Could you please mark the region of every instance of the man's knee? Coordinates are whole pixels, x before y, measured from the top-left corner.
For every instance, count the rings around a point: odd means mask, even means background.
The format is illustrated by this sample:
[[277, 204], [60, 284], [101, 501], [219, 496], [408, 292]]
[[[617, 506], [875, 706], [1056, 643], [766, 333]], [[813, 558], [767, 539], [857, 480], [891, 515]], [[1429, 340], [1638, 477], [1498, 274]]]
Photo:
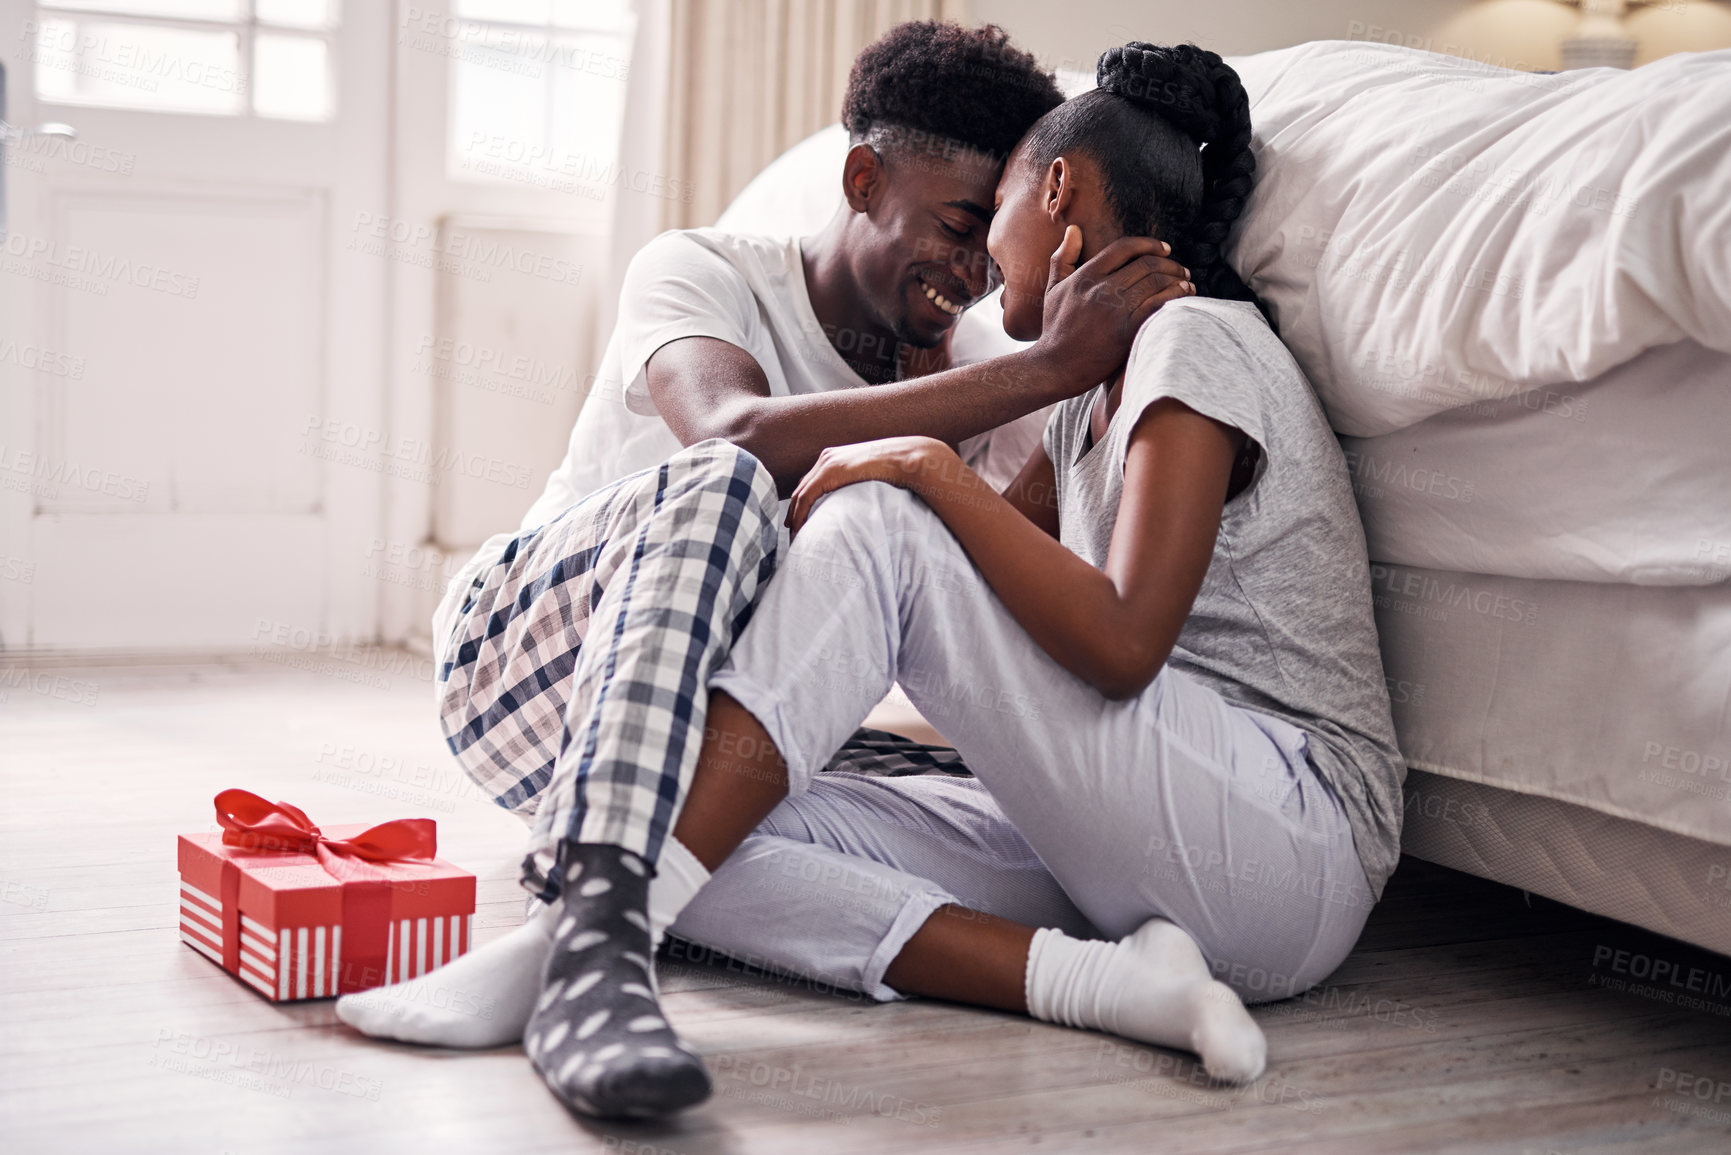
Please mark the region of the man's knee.
[[760, 519], [775, 519], [779, 506], [779, 496], [774, 479], [764, 464], [746, 449], [721, 439], [711, 438], [683, 448], [669, 460], [669, 468], [680, 476], [690, 476], [706, 486], [740, 487], [740, 501], [748, 514]]

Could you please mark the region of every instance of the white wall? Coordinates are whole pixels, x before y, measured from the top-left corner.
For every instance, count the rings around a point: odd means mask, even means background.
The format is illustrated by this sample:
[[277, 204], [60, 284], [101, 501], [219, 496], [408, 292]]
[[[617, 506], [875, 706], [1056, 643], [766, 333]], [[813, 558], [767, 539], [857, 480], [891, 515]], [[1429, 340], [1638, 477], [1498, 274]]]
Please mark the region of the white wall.
[[[1316, 39], [1373, 39], [1397, 41], [1514, 68], [1560, 69], [1560, 43], [1578, 24], [1579, 9], [1558, 0], [973, 0], [974, 20], [1002, 24], [1019, 44], [1036, 52], [1051, 66], [1091, 71], [1098, 54], [1107, 47], [1135, 39], [1161, 43], [1193, 42], [1226, 55], [1252, 53]], [[1719, 0], [1670, 0], [1659, 7], [1636, 9], [1626, 23], [1640, 43], [1637, 63], [1671, 52], [1731, 47], [1731, 4]]]

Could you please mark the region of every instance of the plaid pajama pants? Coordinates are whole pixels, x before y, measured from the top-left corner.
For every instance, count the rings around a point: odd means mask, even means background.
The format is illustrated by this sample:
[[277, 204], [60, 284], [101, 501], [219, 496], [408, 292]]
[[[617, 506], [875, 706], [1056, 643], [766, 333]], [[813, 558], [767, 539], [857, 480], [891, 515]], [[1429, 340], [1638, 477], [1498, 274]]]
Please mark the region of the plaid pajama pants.
[[[635, 474], [598, 491], [540, 528], [488, 542], [452, 584], [436, 617], [439, 719], [448, 744], [462, 767], [496, 803], [533, 822], [522, 874], [525, 887], [550, 902], [558, 893], [564, 847], [572, 842], [618, 844], [654, 862], [677, 817], [700, 750], [710, 677], [747, 621], [759, 589], [773, 572], [780, 536], [778, 498], [772, 477], [747, 451], [713, 439], [684, 449], [659, 468]], [[931, 772], [966, 773], [953, 749], [920, 745], [881, 731], [860, 730], [830, 767], [891, 775]]]

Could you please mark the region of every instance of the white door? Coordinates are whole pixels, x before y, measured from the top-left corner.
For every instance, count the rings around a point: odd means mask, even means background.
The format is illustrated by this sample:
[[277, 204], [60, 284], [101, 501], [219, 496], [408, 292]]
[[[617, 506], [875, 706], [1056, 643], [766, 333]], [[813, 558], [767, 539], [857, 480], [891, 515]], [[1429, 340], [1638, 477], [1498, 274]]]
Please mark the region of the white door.
[[383, 2], [323, 0], [0, 0], [0, 54], [7, 66], [8, 120], [27, 135], [8, 144], [0, 372], [0, 555], [19, 564], [0, 563], [0, 646], [10, 649], [219, 649], [371, 638], [378, 632], [378, 587], [351, 564], [377, 536], [389, 457], [384, 338], [390, 261], [355, 245], [352, 222], [388, 213], [390, 10]]

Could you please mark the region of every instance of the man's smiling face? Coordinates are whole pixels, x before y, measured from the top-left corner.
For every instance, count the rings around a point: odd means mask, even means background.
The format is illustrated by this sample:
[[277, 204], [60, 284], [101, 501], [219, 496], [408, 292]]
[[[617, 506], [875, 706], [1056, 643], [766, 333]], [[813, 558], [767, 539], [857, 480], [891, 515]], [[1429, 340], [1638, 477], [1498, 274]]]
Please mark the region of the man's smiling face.
[[963, 310], [988, 292], [993, 285], [985, 244], [1001, 165], [994, 159], [969, 149], [925, 148], [908, 144], [874, 153], [879, 172], [864, 206], [864, 232], [854, 267], [877, 321], [904, 343], [925, 349], [940, 344]]

